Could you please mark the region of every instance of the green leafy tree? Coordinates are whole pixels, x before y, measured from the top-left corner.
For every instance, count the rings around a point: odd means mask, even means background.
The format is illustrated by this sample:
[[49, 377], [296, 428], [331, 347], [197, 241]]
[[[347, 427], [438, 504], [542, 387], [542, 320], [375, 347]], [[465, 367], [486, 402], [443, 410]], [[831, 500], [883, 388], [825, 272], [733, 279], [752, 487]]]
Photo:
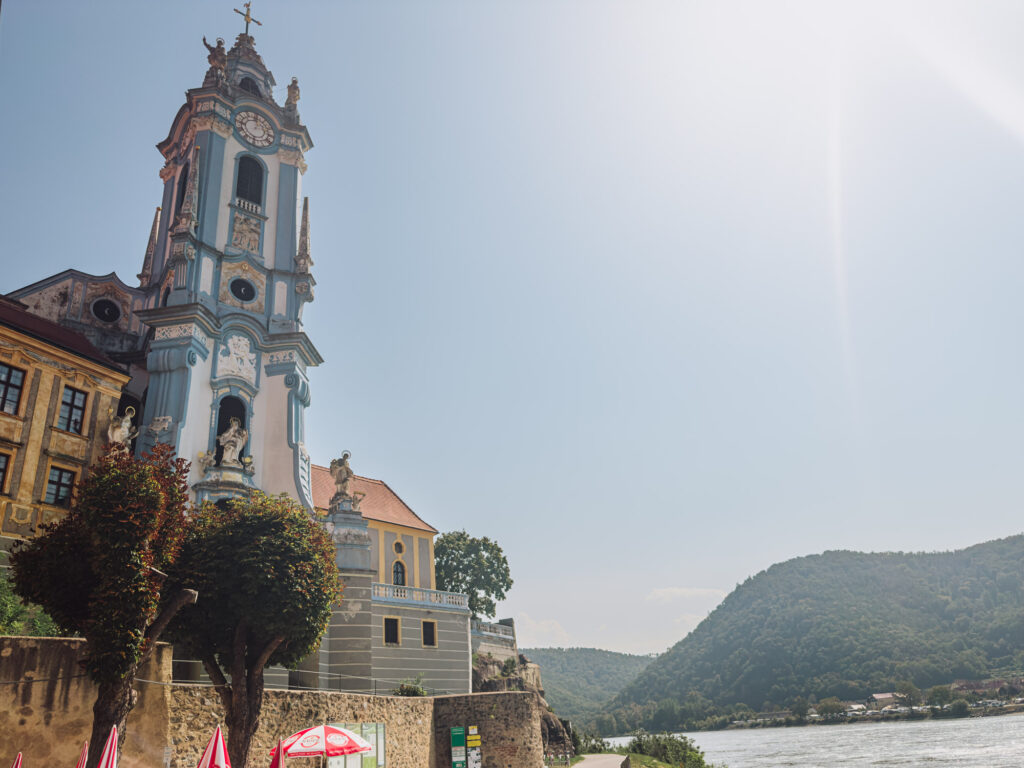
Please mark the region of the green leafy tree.
[[806, 717], [809, 710], [809, 703], [801, 696], [797, 696], [792, 702], [789, 708], [792, 715], [799, 719], [803, 720]]
[[916, 706], [920, 704], [922, 700], [922, 695], [920, 689], [912, 682], [908, 680], [904, 680], [897, 683], [894, 691], [899, 695], [901, 703], [908, 706]]
[[292, 667], [316, 649], [341, 594], [333, 544], [327, 532], [297, 502], [282, 496], [272, 497], [256, 492], [250, 498], [233, 500], [224, 510], [209, 503], [200, 510], [184, 542], [176, 571], [182, 575], [178, 578], [196, 586], [202, 597], [196, 604], [180, 612], [171, 631], [176, 642], [202, 662], [224, 706], [228, 731], [227, 748], [234, 768], [246, 768], [253, 735], [258, 728], [264, 689], [264, 669], [268, 664]]
[[470, 537], [464, 530], [445, 533], [438, 537], [434, 545], [436, 583], [441, 590], [467, 594], [469, 598], [469, 607], [474, 618], [495, 616], [496, 608], [495, 601], [503, 599], [513, 583], [510, 574], [508, 562], [499, 544], [486, 537], [480, 538]]
[[816, 710], [823, 718], [834, 718], [845, 711], [845, 705], [838, 699], [834, 697], [830, 697], [817, 702]]
[[952, 692], [949, 686], [937, 685], [928, 690], [926, 698], [927, 703], [932, 706], [942, 706], [952, 701]]
[[165, 573], [174, 563], [188, 525], [186, 513], [188, 463], [174, 458], [172, 449], [159, 445], [154, 452], [137, 459], [124, 452], [112, 452], [101, 458], [77, 490], [77, 499], [66, 517], [10, 554], [16, 592], [24, 599], [42, 606], [62, 631], [76, 633], [86, 638], [85, 670], [98, 688], [87, 766], [95, 768], [112, 725], [117, 725], [123, 742], [125, 720], [138, 699], [133, 684], [138, 669], [147, 660], [168, 623], [182, 606], [196, 600], [196, 592], [182, 584], [165, 587]]
[[0, 574], [0, 634], [46, 637], [58, 636], [61, 632], [53, 619], [38, 606], [24, 603], [15, 593], [8, 574]]

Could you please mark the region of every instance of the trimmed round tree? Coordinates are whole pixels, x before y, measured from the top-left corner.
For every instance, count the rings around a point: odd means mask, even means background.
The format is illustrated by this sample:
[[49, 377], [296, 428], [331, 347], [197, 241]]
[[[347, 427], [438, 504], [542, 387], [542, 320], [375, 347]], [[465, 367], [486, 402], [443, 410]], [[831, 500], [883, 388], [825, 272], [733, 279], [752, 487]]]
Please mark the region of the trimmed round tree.
[[201, 660], [223, 703], [228, 732], [227, 747], [233, 767], [246, 768], [252, 739], [258, 727], [264, 688], [264, 668], [269, 665], [294, 666], [316, 649], [342, 593], [332, 540], [323, 527], [312, 519], [302, 506], [285, 496], [268, 496], [258, 492], [247, 498], [237, 498], [223, 508], [210, 504], [204, 505], [191, 527], [183, 545], [176, 570], [182, 580], [198, 589], [202, 598], [179, 613], [171, 630], [176, 643]]
[[15, 590], [22, 598], [42, 606], [62, 630], [83, 636], [87, 640], [85, 670], [98, 687], [87, 766], [95, 767], [112, 725], [118, 725], [119, 738], [123, 742], [126, 718], [138, 699], [133, 684], [137, 670], [145, 662], [175, 612], [197, 596], [185, 580], [173, 586], [165, 585], [165, 571], [173, 566], [189, 522], [186, 516], [188, 462], [174, 458], [172, 449], [162, 445], [138, 459], [123, 451], [113, 451], [101, 458], [77, 489], [75, 502], [67, 516], [34, 539], [17, 547], [11, 556]]

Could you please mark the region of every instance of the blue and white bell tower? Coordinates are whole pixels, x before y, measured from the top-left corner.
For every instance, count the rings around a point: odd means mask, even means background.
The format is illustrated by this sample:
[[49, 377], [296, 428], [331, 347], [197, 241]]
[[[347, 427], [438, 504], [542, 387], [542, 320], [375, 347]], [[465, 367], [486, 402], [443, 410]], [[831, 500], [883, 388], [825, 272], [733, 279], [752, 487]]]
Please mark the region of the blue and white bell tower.
[[313, 510], [309, 458], [304, 445], [304, 415], [310, 401], [307, 369], [323, 361], [302, 328], [302, 309], [313, 298], [315, 281], [310, 273], [308, 202], [300, 196], [305, 154], [313, 145], [298, 113], [299, 86], [293, 77], [283, 107], [273, 100], [274, 78], [255, 49], [247, 8], [245, 31], [227, 51], [222, 40], [208, 46], [210, 66], [201, 87], [190, 89], [166, 139], [157, 145], [164, 158], [162, 203], [139, 278], [146, 308], [135, 313], [150, 329], [144, 364], [148, 382], [138, 450], [147, 450], [158, 442], [169, 443], [192, 464], [190, 483], [198, 499], [215, 501], [257, 488], [270, 493], [286, 493]]

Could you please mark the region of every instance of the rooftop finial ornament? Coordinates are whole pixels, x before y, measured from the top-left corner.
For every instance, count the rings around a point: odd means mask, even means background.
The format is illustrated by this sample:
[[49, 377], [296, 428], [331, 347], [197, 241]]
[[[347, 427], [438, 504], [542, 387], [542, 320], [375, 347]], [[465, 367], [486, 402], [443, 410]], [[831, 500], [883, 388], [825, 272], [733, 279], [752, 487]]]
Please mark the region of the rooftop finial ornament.
[[243, 16], [246, 24], [245, 30], [244, 34], [249, 35], [249, 26], [251, 22], [261, 27], [262, 23], [251, 16], [251, 2], [247, 2], [242, 5], [245, 9], [244, 12], [237, 9], [232, 9], [237, 13]]

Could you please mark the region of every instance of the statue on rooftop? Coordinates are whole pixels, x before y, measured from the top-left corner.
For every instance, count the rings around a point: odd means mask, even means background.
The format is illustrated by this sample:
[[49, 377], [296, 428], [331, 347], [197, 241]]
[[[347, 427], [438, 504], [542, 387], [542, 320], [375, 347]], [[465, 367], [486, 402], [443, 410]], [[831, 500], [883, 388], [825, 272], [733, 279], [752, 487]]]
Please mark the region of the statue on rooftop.
[[333, 459], [330, 466], [330, 472], [335, 482], [336, 488], [335, 496], [349, 499], [353, 498], [350, 489], [350, 484], [354, 474], [349, 464], [350, 452], [345, 451], [340, 459]]
[[295, 107], [300, 99], [300, 89], [297, 77], [292, 77], [291, 82], [287, 87], [287, 95], [285, 105], [287, 107]]
[[210, 46], [204, 35], [203, 44], [209, 50], [208, 60], [210, 67], [204, 81], [204, 87], [211, 85], [218, 85], [224, 81], [225, 74], [227, 53], [225, 49], [225, 44], [223, 38], [217, 38], [217, 42], [216, 46]]

